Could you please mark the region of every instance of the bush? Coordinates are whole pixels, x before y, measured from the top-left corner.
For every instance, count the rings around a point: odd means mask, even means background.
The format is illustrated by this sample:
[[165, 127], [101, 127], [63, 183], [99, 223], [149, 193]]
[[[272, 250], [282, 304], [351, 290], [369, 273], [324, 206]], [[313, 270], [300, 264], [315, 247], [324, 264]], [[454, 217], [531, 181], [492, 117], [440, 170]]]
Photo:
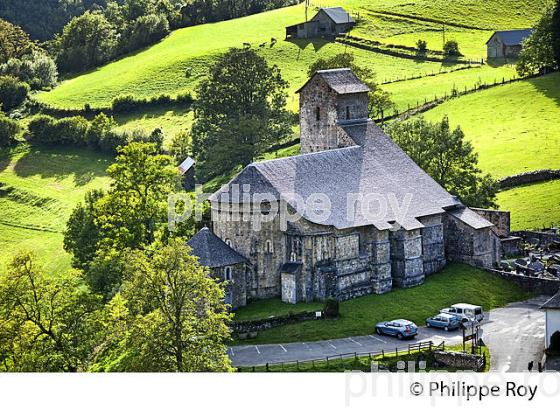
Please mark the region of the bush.
[[21, 129], [18, 122], [7, 117], [0, 111], [0, 146], [6, 146], [11, 144], [14, 142], [15, 138]]
[[128, 112], [139, 107], [139, 100], [136, 100], [133, 95], [128, 94], [126, 95], [120, 95], [116, 97], [112, 100], [112, 112]]
[[417, 49], [419, 53], [423, 53], [422, 54], [427, 52], [427, 42], [424, 40], [419, 39], [416, 44]]
[[132, 51], [156, 42], [165, 37], [169, 32], [169, 23], [165, 16], [153, 14], [145, 15], [138, 18], [132, 23], [132, 27], [126, 35], [128, 38], [126, 48], [128, 51]]
[[325, 303], [325, 307], [324, 308], [323, 313], [326, 318], [337, 318], [339, 315], [339, 302], [337, 299], [333, 298], [328, 298]]
[[16, 78], [8, 76], [0, 76], [0, 102], [4, 110], [4, 111], [8, 111], [18, 106], [24, 102], [29, 92], [29, 86], [25, 83], [18, 81]]
[[452, 40], [448, 40], [444, 45], [443, 50], [444, 55], [450, 57], [456, 57], [461, 56], [461, 54], [459, 50], [459, 46], [457, 41]]
[[37, 143], [44, 144], [84, 145], [86, 142], [86, 137], [89, 127], [89, 123], [84, 117], [71, 117], [58, 120], [52, 117], [44, 115], [39, 115], [32, 119], [28, 126], [30, 140]]
[[550, 341], [549, 350], [556, 353], [560, 354], [560, 331], [557, 331], [552, 334]]
[[187, 93], [182, 93], [177, 95], [175, 99], [176, 102], [181, 105], [189, 105], [193, 103], [194, 102], [194, 98], [192, 96], [189, 92], [185, 92]]
[[189, 93], [183, 93], [174, 98], [167, 94], [163, 94], [146, 99], [147, 98], [137, 98], [130, 94], [120, 95], [114, 98], [111, 105], [113, 112], [122, 113], [130, 112], [136, 110], [150, 106], [168, 105], [174, 103], [182, 105], [190, 105], [193, 101], [193, 96]]

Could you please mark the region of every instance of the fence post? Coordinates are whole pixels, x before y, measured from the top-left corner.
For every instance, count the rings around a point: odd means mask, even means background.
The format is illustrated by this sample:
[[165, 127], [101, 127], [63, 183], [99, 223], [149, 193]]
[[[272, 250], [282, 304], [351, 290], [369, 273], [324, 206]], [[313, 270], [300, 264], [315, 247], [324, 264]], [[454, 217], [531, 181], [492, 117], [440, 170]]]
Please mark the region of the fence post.
[[269, 372], [269, 364], [267, 361], [266, 366], [266, 371]]
[[395, 347], [396, 357], [398, 357], [398, 347]]
[[382, 349], [382, 358], [385, 358], [384, 351], [384, 349]]
[[252, 367], [252, 372], [255, 372], [255, 366]]

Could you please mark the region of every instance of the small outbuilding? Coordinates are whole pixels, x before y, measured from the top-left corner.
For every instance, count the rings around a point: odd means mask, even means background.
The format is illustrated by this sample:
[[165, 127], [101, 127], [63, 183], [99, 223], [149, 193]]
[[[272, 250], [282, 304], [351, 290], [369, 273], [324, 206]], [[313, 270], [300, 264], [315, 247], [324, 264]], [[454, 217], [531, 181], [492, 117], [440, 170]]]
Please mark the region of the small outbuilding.
[[541, 308], [545, 310], [545, 348], [548, 349], [550, 345], [552, 335], [556, 332], [560, 332], [560, 290], [558, 293], [542, 305]]
[[191, 238], [187, 243], [192, 249], [192, 254], [198, 258], [200, 264], [208, 267], [211, 271], [211, 276], [218, 280], [226, 282], [225, 303], [231, 305], [233, 309], [246, 305], [246, 280], [247, 260], [231, 247], [231, 243], [227, 243], [215, 235], [208, 227], [204, 227]]
[[529, 37], [532, 33], [533, 29], [522, 29], [520, 30], [496, 31], [487, 42], [487, 59], [500, 58], [517, 58], [522, 50], [523, 41]]
[[321, 8], [315, 16], [309, 21], [286, 27], [286, 38], [313, 38], [324, 37], [331, 38], [348, 31], [355, 25], [354, 19], [341, 7], [332, 7], [330, 8]]

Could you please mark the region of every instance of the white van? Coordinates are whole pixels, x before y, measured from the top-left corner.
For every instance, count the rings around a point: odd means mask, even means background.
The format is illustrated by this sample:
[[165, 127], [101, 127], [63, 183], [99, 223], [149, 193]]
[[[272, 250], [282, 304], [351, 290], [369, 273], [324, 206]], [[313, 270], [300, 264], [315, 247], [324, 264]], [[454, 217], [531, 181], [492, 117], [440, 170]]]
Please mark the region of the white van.
[[455, 304], [448, 308], [443, 309], [439, 312], [450, 314], [457, 317], [463, 322], [468, 321], [475, 320], [481, 322], [484, 318], [484, 313], [482, 308], [483, 307], [464, 303], [458, 303], [460, 304]]

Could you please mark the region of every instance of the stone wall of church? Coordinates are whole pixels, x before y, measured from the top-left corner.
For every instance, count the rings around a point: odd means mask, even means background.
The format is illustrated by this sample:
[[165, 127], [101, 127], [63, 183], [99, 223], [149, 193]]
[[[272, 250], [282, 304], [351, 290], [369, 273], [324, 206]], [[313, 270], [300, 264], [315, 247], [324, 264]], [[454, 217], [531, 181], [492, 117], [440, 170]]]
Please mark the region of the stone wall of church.
[[476, 230], [450, 214], [446, 214], [444, 218], [444, 229], [446, 256], [448, 260], [486, 268], [492, 268], [499, 261], [501, 252], [501, 247], [498, 236], [494, 233], [491, 227]]
[[445, 251], [444, 230], [442, 218], [442, 215], [434, 215], [421, 218], [418, 220], [426, 226], [421, 229], [422, 241], [422, 250], [424, 275], [429, 275], [442, 269], [446, 264]]
[[280, 227], [280, 221], [278, 215], [271, 221], [262, 221], [258, 230], [252, 220], [253, 216], [251, 212], [244, 214], [241, 206], [240, 209], [224, 209], [216, 210], [213, 220], [213, 230], [215, 234], [227, 243], [231, 241], [231, 247], [249, 260], [250, 268], [247, 277], [247, 298], [261, 299], [281, 296], [279, 267], [285, 262], [286, 248], [286, 238]]
[[337, 111], [337, 118], [342, 121], [361, 119], [365, 119], [369, 118], [368, 107], [369, 98], [367, 93], [357, 93], [355, 94], [344, 94], [338, 96], [336, 105]]
[[392, 275], [393, 285], [399, 287], [411, 287], [423, 283], [425, 277], [424, 273], [423, 256], [422, 237], [420, 229], [408, 230], [401, 229], [390, 233], [391, 249]]
[[246, 263], [240, 263], [226, 267], [212, 268], [212, 277], [221, 281], [226, 281], [226, 268], [231, 268], [231, 280], [227, 281], [226, 286], [226, 303], [230, 304], [234, 310], [247, 304], [246, 285]]
[[315, 76], [310, 81], [308, 85], [300, 91], [300, 130], [301, 152], [302, 154], [327, 150], [332, 149], [337, 147], [337, 128], [336, 94], [319, 76]]

